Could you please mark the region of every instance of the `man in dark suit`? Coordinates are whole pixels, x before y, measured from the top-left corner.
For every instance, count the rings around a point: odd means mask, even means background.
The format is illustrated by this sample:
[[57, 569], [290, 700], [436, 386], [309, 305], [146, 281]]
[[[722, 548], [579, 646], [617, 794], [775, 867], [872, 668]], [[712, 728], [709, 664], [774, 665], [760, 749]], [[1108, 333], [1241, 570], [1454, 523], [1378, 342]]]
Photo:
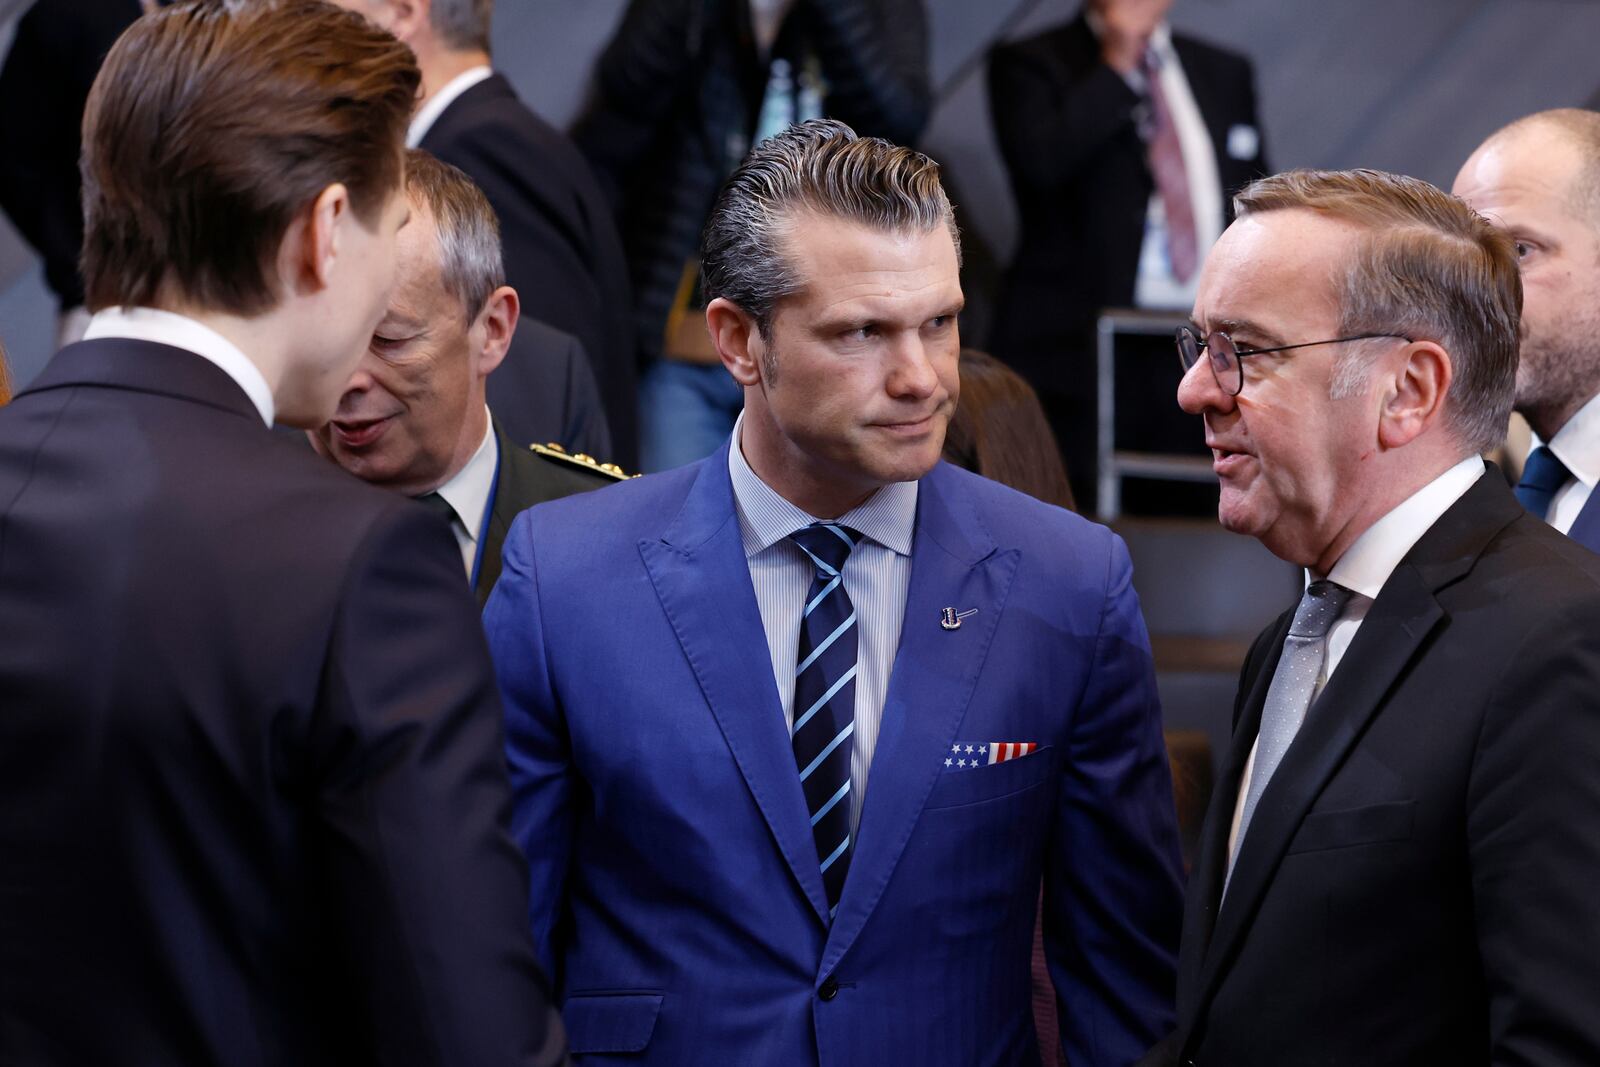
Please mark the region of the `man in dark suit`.
[[1516, 244], [1524, 286], [1523, 327], [1515, 406], [1539, 438], [1524, 467], [1516, 495], [1530, 511], [1592, 550], [1600, 551], [1600, 498], [1592, 493], [1600, 474], [1600, 256], [1600, 112], [1560, 108], [1528, 116], [1495, 133], [1474, 152], [1456, 178], [1455, 192], [1497, 225], [1504, 227]]
[[[961, 292], [951, 210], [930, 159], [829, 122], [813, 120], [758, 144], [711, 213], [703, 255], [709, 331], [747, 402], [733, 435], [714, 456], [687, 467], [533, 508], [515, 522], [485, 621], [508, 706], [508, 748], [517, 800], [513, 827], [536, 873], [530, 915], [543, 959], [556, 977], [574, 1050], [592, 1064], [1037, 1065], [1030, 999], [1030, 955], [1043, 877], [1043, 926], [1068, 1060], [1089, 1065], [1131, 1064], [1169, 1025], [1179, 889], [1177, 834], [1148, 646], [1123, 544], [1106, 529], [939, 461], [957, 390]], [[618, 641], [627, 645], [630, 669], [614, 669]]]
[[1172, 0], [1091, 0], [1068, 25], [994, 50], [989, 69], [990, 106], [1019, 211], [1019, 244], [1003, 287], [990, 347], [1038, 388], [1062, 446], [1079, 503], [1093, 504], [1095, 388], [1093, 325], [1102, 308], [1131, 306], [1185, 310], [1192, 304], [1200, 261], [1230, 216], [1229, 196], [1247, 181], [1266, 172], [1251, 66], [1245, 57], [1170, 31], [1164, 20]]
[[[522, 103], [508, 81], [489, 67], [493, 0], [336, 0], [369, 15], [414, 49], [423, 74], [423, 96], [407, 140], [466, 172], [484, 192], [499, 218], [508, 281], [521, 295], [526, 314], [577, 338], [594, 367], [612, 436], [612, 453], [631, 467], [637, 452], [637, 352], [632, 325], [632, 297], [621, 239], [600, 185], [574, 144]], [[518, 396], [541, 380], [536, 360], [514, 340], [504, 368], [491, 385], [490, 401], [505, 420]]]
[[389, 35], [319, 0], [199, 1], [141, 18], [112, 49], [90, 96], [85, 119], [85, 276], [90, 338], [59, 353], [36, 383], [0, 412], [0, 979], [0, 1061], [29, 1065], [552, 1064], [563, 1062], [562, 1035], [523, 925], [526, 875], [502, 823], [508, 804], [494, 678], [445, 526], [417, 506], [352, 480], [269, 430], [274, 419], [306, 428], [325, 421], [385, 305], [404, 205], [401, 143], [419, 75], [409, 52]]
[[1209, 255], [1193, 314], [1195, 328], [1180, 335], [1182, 407], [1203, 417], [1221, 486], [1220, 521], [1308, 570], [1306, 595], [1255, 641], [1242, 671], [1232, 744], [1218, 778], [1187, 900], [1179, 983], [1179, 1027], [1156, 1061], [1234, 1067], [1592, 1064], [1600, 1061], [1600, 896], [1600, 624], [1600, 559], [1527, 514], [1478, 454], [1501, 440], [1513, 397], [1521, 291], [1513, 242], [1458, 200], [1416, 179], [1360, 171], [1289, 173], [1255, 183], [1238, 196], [1239, 217]]
[[500, 572], [501, 545], [515, 515], [537, 503], [611, 484], [623, 476], [617, 467], [557, 448], [517, 444], [486, 404], [486, 386], [519, 329], [517, 291], [505, 285], [493, 209], [468, 176], [419, 149], [407, 152], [406, 189], [411, 215], [396, 244], [396, 282], [384, 315], [330, 422], [308, 434], [314, 448], [363, 480], [402, 492], [437, 510], [449, 523], [478, 602], [484, 603]]

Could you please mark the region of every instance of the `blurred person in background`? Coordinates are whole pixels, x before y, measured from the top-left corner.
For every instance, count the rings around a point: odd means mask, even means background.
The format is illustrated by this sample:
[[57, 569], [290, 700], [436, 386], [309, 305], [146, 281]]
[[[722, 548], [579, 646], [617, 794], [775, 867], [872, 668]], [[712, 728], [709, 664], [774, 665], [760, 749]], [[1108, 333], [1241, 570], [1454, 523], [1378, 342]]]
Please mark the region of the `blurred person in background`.
[[325, 423], [386, 305], [405, 218], [403, 136], [420, 78], [410, 50], [363, 19], [318, 0], [195, 0], [140, 18], [113, 46], [87, 100], [83, 160], [87, 339], [63, 349], [0, 416], [0, 1060], [34, 1067], [395, 1064], [552, 1067], [564, 1061], [562, 1032], [526, 932], [527, 878], [502, 821], [509, 806], [496, 686], [458, 555], [443, 523], [413, 503], [357, 482], [269, 428]]
[[909, 145], [917, 139], [932, 106], [927, 73], [927, 32], [922, 0], [633, 0], [599, 62], [596, 97], [573, 134], [609, 188], [621, 224], [634, 286], [637, 341], [644, 367], [640, 385], [641, 462], [645, 471], [665, 470], [705, 457], [725, 440], [742, 405], [742, 391], [725, 371], [707, 335], [698, 286], [698, 245], [717, 190], [754, 145], [798, 121], [831, 116], [862, 133]]
[[[635, 463], [637, 351], [630, 316], [632, 299], [623, 249], [612, 214], [592, 171], [570, 140], [530, 109], [491, 64], [492, 0], [335, 0], [370, 17], [414, 49], [423, 77], [422, 94], [406, 140], [465, 172], [486, 195], [499, 220], [507, 282], [522, 298], [522, 324], [502, 365], [489, 385], [489, 400], [510, 436], [517, 441], [548, 441], [558, 437], [526, 412], [524, 399], [556, 388], [547, 373], [549, 351], [561, 348], [566, 361], [589, 363], [606, 413], [582, 439], [564, 438], [566, 446]], [[582, 354], [569, 354], [573, 337], [581, 344]]]
[[946, 435], [944, 457], [947, 461], [1069, 511], [1076, 510], [1065, 468], [1035, 391], [1014, 371], [989, 354], [975, 349], [962, 349], [959, 367], [961, 386], [960, 399]]
[[1523, 284], [1522, 332], [1514, 409], [1525, 418], [1537, 438], [1522, 471], [1516, 495], [1528, 510], [1592, 550], [1600, 551], [1600, 498], [1592, 493], [1600, 476], [1600, 112], [1559, 108], [1530, 115], [1494, 133], [1467, 159], [1456, 179], [1454, 191], [1515, 241]]
[[501, 546], [514, 516], [536, 503], [608, 485], [622, 477], [621, 470], [566, 452], [514, 442], [486, 404], [487, 382], [501, 365], [518, 327], [518, 293], [505, 284], [494, 214], [483, 194], [464, 173], [415, 148], [407, 153], [406, 190], [411, 212], [396, 247], [396, 282], [384, 313], [331, 421], [308, 434], [315, 449], [364, 481], [403, 493], [439, 513], [450, 524], [471, 586], [481, 607], [499, 575]]
[[1093, 332], [1100, 311], [1116, 306], [1187, 311], [1193, 302], [1200, 263], [1231, 217], [1230, 197], [1246, 182], [1267, 172], [1251, 64], [1244, 56], [1172, 31], [1165, 20], [1173, 0], [1088, 0], [1073, 21], [1037, 36], [997, 47], [989, 60], [990, 109], [1018, 208], [1019, 244], [1002, 288], [989, 343], [994, 353], [1025, 376], [1038, 390], [1064, 455], [1078, 502], [1091, 509], [1095, 502], [1096, 391]]

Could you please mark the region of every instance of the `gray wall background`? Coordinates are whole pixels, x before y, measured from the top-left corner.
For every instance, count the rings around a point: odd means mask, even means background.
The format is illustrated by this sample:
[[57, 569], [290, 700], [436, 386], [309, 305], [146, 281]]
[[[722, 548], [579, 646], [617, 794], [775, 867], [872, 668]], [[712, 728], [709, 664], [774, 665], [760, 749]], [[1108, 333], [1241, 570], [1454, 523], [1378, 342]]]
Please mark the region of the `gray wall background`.
[[[1491, 130], [1527, 112], [1558, 106], [1600, 106], [1600, 0], [1178, 0], [1171, 18], [1177, 28], [1244, 51], [1255, 59], [1268, 149], [1275, 167], [1374, 167], [1407, 173], [1447, 186], [1460, 163]], [[1072, 17], [1079, 0], [926, 0], [931, 24], [931, 63], [940, 101], [921, 147], [942, 161], [966, 208], [969, 229], [1003, 261], [1013, 247], [1016, 219], [989, 123], [983, 57], [996, 39], [1027, 34]], [[496, 62], [536, 110], [563, 126], [581, 109], [593, 61], [621, 15], [625, 0], [500, 0], [495, 26]], [[55, 311], [34, 255], [0, 217], [0, 330], [18, 383], [27, 383], [49, 359]], [[0, 0], [0, 53], [9, 48], [10, 27], [26, 0]]]

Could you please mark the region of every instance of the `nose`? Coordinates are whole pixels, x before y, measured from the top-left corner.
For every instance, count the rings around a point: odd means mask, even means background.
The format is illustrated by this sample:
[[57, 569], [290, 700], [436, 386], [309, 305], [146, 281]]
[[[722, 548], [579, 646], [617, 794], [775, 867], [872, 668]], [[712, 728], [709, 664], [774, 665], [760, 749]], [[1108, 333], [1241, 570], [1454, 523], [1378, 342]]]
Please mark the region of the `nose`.
[[1225, 412], [1233, 409], [1236, 398], [1225, 392], [1218, 384], [1207, 357], [1202, 355], [1184, 374], [1178, 386], [1177, 395], [1178, 404], [1187, 414], [1200, 415], [1209, 412]]
[[913, 332], [897, 343], [891, 356], [892, 365], [886, 386], [889, 394], [894, 397], [919, 400], [931, 397], [938, 390], [940, 379], [933, 360], [941, 353], [932, 351], [920, 335]]

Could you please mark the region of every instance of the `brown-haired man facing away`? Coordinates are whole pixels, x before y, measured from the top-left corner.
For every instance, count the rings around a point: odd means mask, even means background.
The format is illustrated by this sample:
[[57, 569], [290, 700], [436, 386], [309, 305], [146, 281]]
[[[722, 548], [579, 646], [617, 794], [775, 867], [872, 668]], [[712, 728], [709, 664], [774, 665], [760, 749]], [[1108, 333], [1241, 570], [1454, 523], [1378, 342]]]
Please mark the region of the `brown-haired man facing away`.
[[1238, 1067], [1589, 1064], [1600, 1062], [1600, 896], [1600, 773], [1600, 559], [1527, 514], [1478, 455], [1501, 440], [1512, 401], [1522, 294], [1513, 242], [1459, 200], [1413, 178], [1356, 172], [1291, 172], [1251, 184], [1237, 197], [1238, 218], [1213, 249], [1202, 271], [1192, 327], [1179, 332], [1180, 404], [1202, 418], [1221, 486], [1220, 521], [1308, 571], [1306, 595], [1255, 641], [1241, 674], [1232, 747], [1224, 758], [1189, 888], [1179, 975], [1179, 1029], [1163, 1050], [1167, 1062]]
[[332, 420], [309, 435], [315, 449], [361, 479], [414, 497], [447, 517], [471, 585], [481, 606], [499, 576], [501, 546], [514, 516], [537, 503], [605, 486], [624, 476], [614, 465], [597, 463], [585, 455], [515, 443], [486, 404], [487, 382], [502, 364], [520, 326], [518, 292], [505, 284], [496, 216], [483, 194], [464, 173], [419, 149], [407, 152], [406, 187], [411, 216], [396, 245], [396, 285], [362, 360], [348, 382]]
[[389, 35], [320, 0], [214, 0], [176, 5], [140, 19], [111, 50], [88, 102], [84, 142], [89, 339], [64, 351], [0, 416], [0, 997], [0, 1060], [33, 1065], [558, 1064], [562, 1039], [524, 931], [526, 879], [500, 822], [507, 803], [495, 686], [449, 534], [426, 510], [356, 482], [268, 429], [273, 420], [310, 428], [328, 419], [389, 295], [396, 235], [404, 222], [402, 135], [419, 79], [411, 54]]

